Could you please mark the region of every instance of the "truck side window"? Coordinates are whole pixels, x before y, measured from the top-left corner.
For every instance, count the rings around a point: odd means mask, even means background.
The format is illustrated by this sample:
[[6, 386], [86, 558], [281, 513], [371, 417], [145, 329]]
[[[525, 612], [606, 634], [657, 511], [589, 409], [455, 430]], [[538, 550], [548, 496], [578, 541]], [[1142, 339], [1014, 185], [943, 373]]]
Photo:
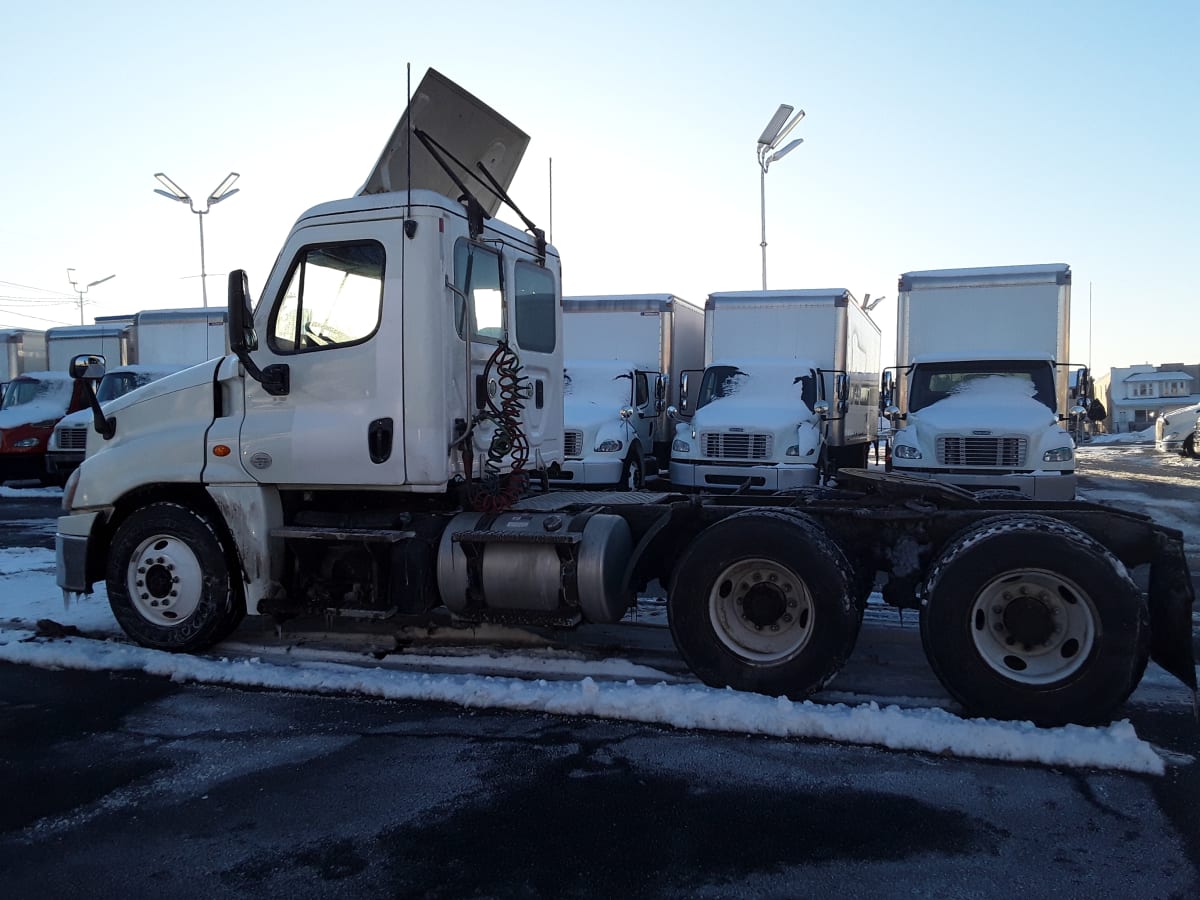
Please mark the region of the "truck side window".
[[647, 374], [646, 372], [636, 371], [634, 406], [639, 409], [645, 406], [649, 400], [649, 388]]
[[383, 246], [374, 240], [305, 247], [297, 256], [284, 291], [273, 313], [269, 328], [270, 348], [281, 353], [308, 352], [360, 343], [375, 333], [380, 323], [385, 256]]
[[[473, 339], [497, 340], [503, 336], [506, 329], [500, 254], [490, 248], [461, 238], [454, 247], [454, 283], [458, 290], [470, 296], [475, 316], [470, 332]], [[466, 309], [462, 297], [455, 294], [455, 321], [459, 336], [465, 338], [467, 334]]]
[[518, 346], [526, 350], [549, 353], [554, 351], [556, 345], [555, 324], [555, 306], [556, 302], [555, 281], [553, 273], [542, 267], [520, 260], [515, 266], [515, 308], [516, 334]]

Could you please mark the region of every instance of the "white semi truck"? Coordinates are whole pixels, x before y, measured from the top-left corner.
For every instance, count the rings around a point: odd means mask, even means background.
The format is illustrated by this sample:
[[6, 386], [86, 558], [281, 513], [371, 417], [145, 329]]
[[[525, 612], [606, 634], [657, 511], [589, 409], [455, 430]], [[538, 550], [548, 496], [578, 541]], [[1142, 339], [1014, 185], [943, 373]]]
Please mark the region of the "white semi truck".
[[[129, 317], [124, 336], [128, 364], [109, 369], [97, 386], [97, 399], [102, 405], [169, 374], [206, 360], [221, 357], [228, 353], [226, 311], [223, 307], [143, 310]], [[66, 416], [54, 427], [46, 449], [46, 469], [51, 480], [61, 482], [83, 461], [89, 431], [94, 417], [90, 409], [81, 409]]]
[[848, 290], [831, 289], [733, 292], [710, 294], [705, 306], [705, 370], [698, 384], [690, 380], [697, 372], [685, 373], [686, 387], [681, 388], [681, 412], [695, 415], [677, 425], [671, 452], [670, 476], [673, 486], [684, 489], [776, 491], [814, 485], [839, 467], [865, 468], [868, 448], [878, 431], [878, 387], [880, 367], [880, 330]]
[[[269, 617], [281, 626], [294, 617], [337, 615], [568, 626], [619, 621], [652, 579], [666, 585], [670, 632], [686, 663], [706, 683], [793, 697], [807, 696], [830, 681], [852, 651], [876, 569], [886, 572], [885, 600], [920, 612], [926, 653], [950, 692], [972, 713], [1056, 722], [1106, 720], [1139, 681], [1149, 655], [1195, 689], [1191, 625], [1192, 588], [1180, 532], [1100, 505], [984, 502], [953, 488], [873, 472], [844, 472], [838, 488], [761, 497], [546, 490], [544, 474], [563, 462], [562, 327], [559, 255], [530, 221], [525, 232], [493, 218], [527, 142], [524, 133], [433, 71], [422, 81], [381, 161], [358, 196], [313, 207], [296, 222], [253, 310], [244, 271], [229, 276], [230, 355], [166, 377], [99, 408], [84, 463], [67, 481], [56, 537], [58, 583], [66, 592], [87, 593], [101, 581], [120, 627], [140, 645], [171, 651], [202, 651], [231, 633], [245, 614]], [[73, 362], [76, 375], [95, 377], [104, 369], [99, 357], [82, 356]], [[1146, 593], [1129, 573], [1149, 572]]]
[[682, 371], [702, 366], [704, 350], [704, 311], [670, 293], [563, 297], [563, 335], [565, 366], [564, 411], [564, 462], [554, 483], [575, 486], [615, 485], [634, 490], [667, 468], [673, 426], [666, 410], [677, 402], [673, 392]]
[[[1036, 499], [1069, 500], [1075, 496], [1075, 443], [1062, 424], [1072, 414], [1083, 415], [1083, 409], [1068, 408], [1068, 357], [1071, 272], [1066, 264], [914, 271], [899, 277], [896, 362], [902, 370], [894, 380], [885, 372], [884, 391], [895, 427], [889, 461], [893, 471], [977, 490], [1011, 490]], [[1080, 373], [1078, 384], [1088, 384], [1087, 373]]]

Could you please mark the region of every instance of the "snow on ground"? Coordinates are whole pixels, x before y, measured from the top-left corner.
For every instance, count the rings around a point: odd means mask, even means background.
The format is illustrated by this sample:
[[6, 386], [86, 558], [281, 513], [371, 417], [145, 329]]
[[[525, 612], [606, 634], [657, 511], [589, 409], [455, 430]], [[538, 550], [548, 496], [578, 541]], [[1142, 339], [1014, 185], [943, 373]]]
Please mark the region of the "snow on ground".
[[[41, 667], [105, 671], [138, 671], [175, 680], [409, 700], [449, 702], [465, 706], [600, 717], [660, 724], [678, 728], [836, 741], [973, 758], [1163, 774], [1166, 763], [1126, 720], [1101, 728], [1074, 726], [1041, 730], [1028, 723], [961, 718], [941, 709], [904, 709], [897, 705], [800, 702], [702, 686], [696, 682], [670, 683], [651, 669], [618, 659], [602, 660], [541, 655], [551, 671], [546, 678], [436, 672], [436, 655], [422, 657], [422, 672], [365, 662], [362, 652], [230, 656], [233, 646], [221, 645], [208, 654], [182, 655], [150, 650], [128, 643], [115, 623], [101, 587], [94, 596], [66, 604], [54, 581], [54, 553], [45, 548], [7, 548], [0, 551], [0, 661]], [[475, 660], [492, 670], [499, 659], [519, 659], [526, 670], [539, 658], [519, 649], [479, 654]], [[444, 656], [460, 667], [471, 664], [472, 656]], [[39, 628], [38, 622], [49, 618], [64, 629]]]

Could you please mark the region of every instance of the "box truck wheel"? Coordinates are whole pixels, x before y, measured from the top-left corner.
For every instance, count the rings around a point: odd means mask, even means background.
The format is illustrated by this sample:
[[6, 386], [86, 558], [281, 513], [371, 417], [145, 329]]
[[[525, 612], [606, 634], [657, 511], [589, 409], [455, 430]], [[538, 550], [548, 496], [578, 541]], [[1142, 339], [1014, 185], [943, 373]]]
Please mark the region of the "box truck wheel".
[[1181, 451], [1181, 455], [1187, 458], [1194, 458], [1197, 456], [1195, 444], [1195, 435], [1191, 434], [1186, 437], [1183, 442]]
[[855, 644], [860, 620], [851, 568], [840, 548], [816, 522], [804, 515], [781, 510], [749, 510], [725, 518], [702, 531], [678, 560], [668, 599], [668, 616], [673, 639], [692, 671], [708, 685], [800, 698], [821, 689], [841, 667]]
[[107, 590], [113, 614], [125, 632], [140, 644], [158, 649], [187, 652], [203, 649], [222, 639], [236, 627], [245, 609], [214, 525], [204, 514], [175, 503], [157, 502], [136, 510], [118, 527], [111, 546], [107, 572]]
[[921, 616], [921, 639], [931, 666], [947, 690], [973, 714], [1010, 719], [1029, 719], [1041, 725], [1105, 722], [1138, 684], [1147, 664], [1150, 634], [1147, 604], [1125, 569], [1102, 545], [1076, 528], [1042, 515], [1009, 515], [987, 519], [952, 540], [932, 568], [925, 586]]
[[639, 446], [634, 442], [623, 464], [619, 485], [620, 489], [632, 491], [643, 490], [645, 483], [645, 474], [644, 461]]

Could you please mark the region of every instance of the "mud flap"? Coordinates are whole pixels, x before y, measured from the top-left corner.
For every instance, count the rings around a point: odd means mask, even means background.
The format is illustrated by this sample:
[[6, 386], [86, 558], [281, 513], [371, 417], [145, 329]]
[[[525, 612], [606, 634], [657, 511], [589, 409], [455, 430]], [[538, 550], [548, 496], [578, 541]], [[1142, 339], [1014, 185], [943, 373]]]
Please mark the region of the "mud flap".
[[1166, 671], [1178, 678], [1193, 691], [1194, 697], [1197, 690], [1196, 664], [1192, 632], [1192, 613], [1194, 594], [1181, 539], [1157, 532], [1154, 537], [1149, 586], [1149, 608], [1151, 624], [1151, 658]]

